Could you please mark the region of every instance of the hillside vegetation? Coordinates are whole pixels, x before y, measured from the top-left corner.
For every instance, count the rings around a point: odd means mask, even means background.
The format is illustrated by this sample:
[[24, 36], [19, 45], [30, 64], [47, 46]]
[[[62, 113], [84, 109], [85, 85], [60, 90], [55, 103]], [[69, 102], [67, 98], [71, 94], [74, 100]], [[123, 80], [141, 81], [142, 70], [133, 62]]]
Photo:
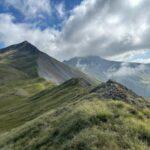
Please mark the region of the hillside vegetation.
[[27, 123], [22, 126], [0, 136], [0, 148], [7, 149], [51, 149], [82, 150], [100, 150], [98, 149], [107, 150], [116, 150], [125, 149], [148, 150], [150, 147], [150, 119], [149, 121], [150, 114], [150, 110], [147, 108], [139, 109], [131, 105], [121, 101], [108, 100], [104, 100], [96, 98], [92, 95], [88, 95], [90, 96], [85, 96], [75, 101], [68, 103], [64, 106], [50, 111], [39, 117]]
[[[21, 51], [15, 51], [14, 48], [20, 48], [20, 45], [15, 45], [2, 50], [0, 54], [0, 133], [0, 149], [5, 150], [101, 150], [121, 150], [125, 149], [134, 150], [150, 150], [150, 103], [122, 85], [114, 81], [110, 80], [97, 86], [97, 84], [85, 76], [81, 76], [80, 78], [73, 78], [59, 85], [55, 85], [51, 82], [39, 77], [37, 65], [37, 49], [25, 42], [25, 47], [21, 47]], [[59, 69], [53, 60], [53, 67], [52, 71], [56, 67], [58, 72]], [[29, 47], [32, 51], [26, 51]]]
[[[51, 88], [55, 86], [52, 83], [45, 80], [39, 77], [37, 73], [36, 62], [35, 60], [37, 56], [36, 57], [35, 47], [34, 49], [30, 51], [26, 51], [26, 48], [22, 47], [21, 51], [17, 51], [15, 50], [16, 46], [11, 46], [6, 49], [0, 51], [0, 133], [3, 132], [7, 131], [24, 123], [28, 120], [30, 120], [29, 115], [33, 113], [30, 112], [34, 112], [30, 105], [31, 101], [30, 102], [29, 98], [42, 91], [48, 88], [50, 89]], [[35, 116], [32, 115], [32, 118], [35, 118], [36, 114]], [[36, 112], [39, 109], [35, 109]]]
[[[25, 123], [26, 122], [31, 120], [54, 108], [60, 107], [69, 101], [71, 101], [77, 97], [81, 95], [88, 89], [81, 87], [76, 84], [70, 84], [70, 86], [66, 86], [65, 84], [56, 87], [53, 83], [46, 80], [40, 77], [39, 72], [52, 79], [53, 79], [54, 74], [58, 80], [58, 78], [63, 78], [62, 82], [68, 79], [72, 76], [82, 76], [86, 78], [86, 80], [90, 79], [86, 77], [83, 73], [69, 67], [60, 62], [41, 52], [35, 47], [31, 44], [26, 41], [19, 44], [13, 45], [6, 48], [0, 50], [0, 110], [0, 133], [8, 131]], [[39, 61], [39, 58], [43, 62], [42, 65]], [[39, 68], [43, 69], [39, 71]], [[91, 86], [90, 84], [86, 86]]]

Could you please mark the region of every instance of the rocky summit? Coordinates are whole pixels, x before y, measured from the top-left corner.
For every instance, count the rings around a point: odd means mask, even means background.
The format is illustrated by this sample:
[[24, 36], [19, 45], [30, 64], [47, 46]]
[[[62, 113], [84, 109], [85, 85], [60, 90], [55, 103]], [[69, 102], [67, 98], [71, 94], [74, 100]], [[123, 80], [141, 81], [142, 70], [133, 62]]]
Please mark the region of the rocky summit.
[[106, 82], [101, 84], [95, 88], [91, 90], [91, 93], [93, 93], [93, 92], [98, 94], [101, 97], [107, 99], [112, 99], [117, 100], [115, 99], [125, 101], [131, 103], [135, 103], [140, 100], [145, 100], [140, 96], [139, 96], [131, 90], [120, 84], [115, 81], [111, 80], [109, 80]]

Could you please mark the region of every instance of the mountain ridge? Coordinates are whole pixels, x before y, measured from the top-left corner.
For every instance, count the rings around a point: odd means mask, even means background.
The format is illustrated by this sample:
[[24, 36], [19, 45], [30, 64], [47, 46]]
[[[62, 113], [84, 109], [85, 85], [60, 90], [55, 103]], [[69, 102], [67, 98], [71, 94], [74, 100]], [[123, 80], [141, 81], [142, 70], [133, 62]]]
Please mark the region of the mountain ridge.
[[[28, 43], [23, 43], [23, 48], [18, 50], [18, 48], [11, 51], [12, 48], [8, 51], [4, 53], [0, 53], [0, 132], [0, 149], [10, 150], [21, 150], [34, 149], [45, 150], [49, 149], [70, 150], [100, 150], [112, 150], [112, 146], [114, 150], [125, 149], [149, 150], [150, 141], [150, 124], [149, 120], [150, 116], [150, 106], [149, 102], [115, 81], [110, 80], [104, 83], [94, 83], [87, 77], [83, 74], [71, 68], [51, 57], [38, 51], [34, 51]], [[39, 76], [38, 67], [41, 67], [43, 73], [51, 77], [55, 77], [59, 81], [58, 79], [63, 79], [63, 83], [59, 85], [53, 83], [54, 79], [49, 81]], [[67, 75], [73, 71], [75, 78]]]

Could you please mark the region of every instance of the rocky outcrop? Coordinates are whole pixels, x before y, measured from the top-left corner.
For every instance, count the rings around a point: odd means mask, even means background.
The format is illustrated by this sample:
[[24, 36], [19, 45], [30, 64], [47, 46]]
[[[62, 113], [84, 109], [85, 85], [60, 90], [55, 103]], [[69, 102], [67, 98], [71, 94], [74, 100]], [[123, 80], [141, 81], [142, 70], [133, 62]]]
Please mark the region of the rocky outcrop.
[[143, 98], [139, 96], [131, 90], [120, 84], [112, 80], [109, 80], [105, 83], [103, 83], [98, 86], [90, 91], [92, 92], [90, 93], [94, 93], [93, 92], [98, 94], [101, 97], [107, 99], [120, 100], [132, 103], [134, 103], [139, 100], [143, 100], [141, 99], [145, 100]]

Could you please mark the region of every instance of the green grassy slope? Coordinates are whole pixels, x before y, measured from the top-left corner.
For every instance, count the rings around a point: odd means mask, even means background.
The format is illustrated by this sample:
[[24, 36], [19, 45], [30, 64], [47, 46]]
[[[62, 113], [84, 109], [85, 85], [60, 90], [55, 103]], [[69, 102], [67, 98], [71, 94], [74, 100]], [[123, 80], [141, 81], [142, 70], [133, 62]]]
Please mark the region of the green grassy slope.
[[[73, 101], [78, 98], [82, 95], [88, 91], [76, 84], [75, 85], [65, 86], [65, 84], [62, 85], [54, 88], [48, 88], [32, 96], [23, 98], [18, 97], [14, 94], [13, 98], [9, 98], [9, 96], [4, 99], [0, 101], [1, 105], [0, 116], [0, 131], [6, 131], [18, 126], [32, 119], [33, 119], [47, 111], [58, 108], [59, 107]], [[37, 82], [31, 82], [33, 83], [29, 83], [33, 86], [28, 88], [26, 87], [23, 89], [27, 88], [28, 91], [30, 88], [35, 90], [34, 83], [36, 87], [37, 86], [40, 86], [36, 84], [42, 84]], [[22, 92], [24, 91], [19, 91]]]
[[[43, 79], [38, 76], [38, 71], [37, 58], [39, 53], [40, 53], [38, 49], [29, 43], [28, 42], [24, 42], [19, 44], [8, 47], [0, 51], [0, 133], [10, 130], [23, 124], [27, 121], [29, 121], [50, 110], [58, 107], [68, 102], [73, 100], [79, 96], [86, 92], [86, 88], [83, 88], [83, 86], [79, 86], [79, 83], [75, 80], [69, 81], [70, 87], [67, 82], [61, 86], [55, 87], [52, 83], [47, 81]], [[71, 83], [75, 81], [75, 85]]]
[[27, 118], [27, 113], [22, 114], [17, 110], [26, 105], [29, 103], [29, 97], [31, 97], [36, 94], [48, 88], [54, 87], [55, 86], [51, 83], [37, 76], [37, 71], [35, 61], [36, 54], [35, 51], [27, 51], [23, 49], [22, 50], [17, 52], [11, 48], [11, 51], [7, 50], [2, 53], [1, 51], [0, 56], [0, 132], [4, 132], [24, 123], [27, 119], [22, 119], [26, 116]]
[[66, 103], [65, 106], [60, 107], [56, 109], [53, 109], [47, 113], [36, 119], [31, 121], [8, 133], [2, 134], [0, 137], [0, 148], [5, 149], [40, 149], [44, 150], [49, 149], [55, 150], [53, 149], [80, 150], [100, 150], [98, 149], [107, 150], [133, 149], [140, 150], [148, 150], [150, 147], [150, 110], [147, 108], [138, 108], [133, 105], [128, 104], [120, 101], [109, 100], [109, 101], [99, 99], [92, 96], [85, 96], [75, 101], [70, 103]]
[[[27, 74], [19, 70], [10, 68], [10, 75], [5, 66], [1, 70], [1, 75], [6, 72], [8, 76], [5, 81], [4, 79], [0, 91], [0, 149], [22, 150], [23, 149], [73, 149], [75, 150], [80, 149], [82, 150], [95, 149], [99, 150], [99, 148], [106, 150], [117, 149], [142, 149], [148, 150], [150, 145], [150, 110], [148, 106], [140, 107], [132, 104], [128, 104], [124, 102], [112, 100], [106, 100], [99, 98], [97, 94], [93, 93], [88, 94], [92, 85], [91, 85], [83, 79], [72, 79], [59, 86], [55, 86], [48, 82], [40, 78], [27, 76]], [[8, 82], [9, 77], [11, 80]]]
[[[107, 83], [103, 83], [100, 87], [98, 86], [92, 93], [93, 85], [86, 80], [80, 78], [76, 79], [72, 79], [58, 86], [53, 85], [52, 83], [38, 77], [36, 65], [36, 55], [35, 50], [30, 52], [22, 51], [18, 53], [9, 50], [5, 53], [0, 54], [0, 149], [9, 150], [48, 150], [46, 149], [59, 150], [63, 149], [66, 150], [114, 150], [126, 149], [137, 150], [150, 150], [150, 104], [144, 100], [138, 101], [138, 105], [136, 102], [138, 98], [123, 87], [118, 89], [118, 84], [112, 82], [111, 86]], [[129, 98], [132, 98], [132, 103], [128, 103], [131, 101], [124, 101], [124, 95], [127, 98], [129, 93]], [[122, 99], [116, 100], [116, 96]], [[10, 49], [13, 49], [13, 45]], [[115, 100], [110, 99], [111, 97]]]
[[[20, 80], [16, 82], [4, 86], [4, 85], [0, 87], [0, 132], [3, 132], [13, 128], [24, 123], [24, 122], [29, 119], [23, 119], [26, 115], [26, 118], [28, 114], [25, 111], [22, 115], [19, 110], [24, 111], [24, 106], [29, 104], [29, 97], [41, 91], [42, 91], [48, 87], [51, 88], [52, 84], [45, 81], [45, 80], [38, 78], [35, 79], [23, 80]], [[31, 108], [29, 113], [30, 113], [33, 111]]]

